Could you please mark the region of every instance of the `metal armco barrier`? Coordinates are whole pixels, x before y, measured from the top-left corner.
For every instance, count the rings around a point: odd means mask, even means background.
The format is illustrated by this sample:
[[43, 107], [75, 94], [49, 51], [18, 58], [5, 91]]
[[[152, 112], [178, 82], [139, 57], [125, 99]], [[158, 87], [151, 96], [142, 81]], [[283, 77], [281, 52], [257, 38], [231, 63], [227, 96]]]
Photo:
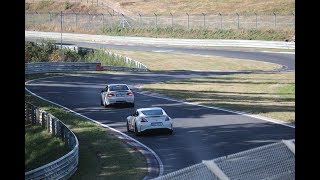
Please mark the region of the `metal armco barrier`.
[[72, 176], [77, 169], [78, 163], [78, 157], [79, 145], [78, 140], [74, 133], [63, 123], [52, 115], [48, 113], [29, 103], [25, 102], [25, 124], [33, 124], [31, 125], [40, 124], [44, 128], [54, 135], [59, 137], [71, 151], [65, 155], [54, 161], [25, 173], [25, 180], [48, 179], [66, 179]]
[[95, 63], [77, 62], [36, 62], [32, 63], [25, 63], [25, 74], [43, 73], [48, 72], [61, 72], [80, 71], [96, 71], [97, 69], [97, 64], [101, 64], [99, 63]]
[[137, 65], [141, 65], [135, 68], [127, 67], [107, 66], [102, 66], [100, 62], [95, 63], [77, 62], [37, 62], [33, 63], [25, 63], [25, 74], [45, 73], [48, 72], [63, 72], [84, 71], [100, 71], [104, 70], [115, 71], [147, 71], [149, 70], [144, 67], [142, 67], [142, 63]]
[[217, 158], [212, 160], [202, 161], [202, 163], [196, 164], [171, 173], [156, 178], [153, 180], [194, 180], [198, 179], [205, 180], [231, 180], [235, 179], [252, 180], [264, 179], [273, 180], [290, 180], [295, 179], [295, 140], [282, 140], [284, 141], [263, 146], [222, 157]]

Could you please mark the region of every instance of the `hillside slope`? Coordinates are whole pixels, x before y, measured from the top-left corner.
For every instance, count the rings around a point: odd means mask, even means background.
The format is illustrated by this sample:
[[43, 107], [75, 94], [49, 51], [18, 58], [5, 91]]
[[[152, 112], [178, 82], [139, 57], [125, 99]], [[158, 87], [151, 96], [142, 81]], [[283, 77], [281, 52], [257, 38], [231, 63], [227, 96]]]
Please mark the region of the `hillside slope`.
[[26, 0], [25, 11], [37, 11], [41, 12], [54, 11], [66, 11], [83, 12], [106, 13], [113, 10], [127, 15], [148, 14], [156, 13], [157, 14], [183, 14], [187, 13], [192, 14], [210, 13], [214, 14], [223, 13], [223, 14], [248, 13], [272, 14], [274, 12], [280, 14], [287, 14], [294, 13], [295, 9], [295, 0], [217, 0], [145, 0], [75, 0]]

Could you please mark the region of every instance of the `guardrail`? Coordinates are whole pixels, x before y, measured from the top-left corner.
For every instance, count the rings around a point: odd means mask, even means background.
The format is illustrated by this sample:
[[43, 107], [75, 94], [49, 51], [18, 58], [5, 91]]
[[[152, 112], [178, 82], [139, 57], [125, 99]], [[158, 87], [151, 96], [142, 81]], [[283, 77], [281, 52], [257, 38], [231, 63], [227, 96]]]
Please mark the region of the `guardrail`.
[[63, 123], [58, 119], [52, 115], [48, 113], [29, 103], [25, 102], [25, 123], [31, 123], [31, 125], [40, 124], [44, 128], [45, 128], [52, 134], [59, 137], [71, 151], [65, 155], [58, 159], [54, 161], [42, 166], [27, 172], [25, 172], [25, 180], [38, 179], [66, 179], [72, 176], [77, 169], [78, 163], [78, 157], [79, 145], [78, 140], [74, 133]]
[[138, 68], [142, 70], [143, 71], [148, 71], [148, 70], [147, 66], [141, 63], [140, 62], [128, 57], [118, 54], [108, 51], [103, 51], [106, 53], [113, 56], [123, 58], [127, 64], [133, 64], [137, 67], [134, 69], [138, 69]]
[[78, 71], [93, 71], [100, 70], [99, 68], [101, 67], [101, 63], [96, 63], [76, 62], [35, 62], [33, 63], [25, 63], [25, 73], [28, 74], [40, 73], [53, 72], [59, 72]]
[[202, 161], [202, 162], [162, 176], [157, 177], [153, 180], [191, 180], [195, 179], [208, 180], [215, 180], [244, 179], [248, 180], [261, 179], [295, 179], [295, 140], [283, 140], [280, 142], [266, 145], [226, 156], [221, 157], [211, 160]]
[[25, 74], [45, 73], [48, 72], [62, 72], [83, 71], [100, 71], [104, 70], [115, 71], [147, 71], [149, 70], [143, 67], [142, 68], [142, 64], [139, 66], [135, 68], [129, 67], [109, 66], [102, 66], [100, 62], [93, 63], [79, 62], [37, 62], [33, 63], [25, 63]]

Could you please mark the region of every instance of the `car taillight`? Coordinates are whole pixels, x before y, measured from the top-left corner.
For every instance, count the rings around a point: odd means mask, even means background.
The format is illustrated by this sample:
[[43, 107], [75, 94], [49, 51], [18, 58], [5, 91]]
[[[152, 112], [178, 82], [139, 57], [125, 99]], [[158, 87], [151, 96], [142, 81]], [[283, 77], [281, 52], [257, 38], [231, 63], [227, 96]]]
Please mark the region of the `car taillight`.
[[114, 96], [114, 94], [107, 94], [108, 97], [110, 97]]
[[168, 117], [166, 117], [165, 121], [170, 121], [170, 118]]
[[139, 122], [148, 122], [145, 118], [141, 118], [141, 121]]
[[129, 96], [133, 96], [133, 93], [129, 92], [126, 94]]

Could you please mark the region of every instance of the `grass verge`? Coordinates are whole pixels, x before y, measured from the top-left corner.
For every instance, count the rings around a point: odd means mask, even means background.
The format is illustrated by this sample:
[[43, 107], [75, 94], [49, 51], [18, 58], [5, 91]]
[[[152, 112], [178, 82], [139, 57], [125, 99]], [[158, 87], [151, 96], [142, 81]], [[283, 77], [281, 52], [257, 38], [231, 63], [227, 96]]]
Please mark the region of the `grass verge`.
[[229, 58], [218, 56], [213, 56], [197, 55], [177, 53], [160, 52], [142, 51], [132, 51], [124, 50], [108, 49], [111, 51], [134, 59], [144, 64], [151, 70], [205, 70], [228, 71], [238, 71], [265, 70], [269, 70], [276, 69], [281, 67], [280, 65], [259, 61], [250, 60], [233, 58]]
[[220, 107], [264, 116], [281, 120], [288, 122], [295, 122], [295, 72], [283, 72], [279, 73], [275, 72], [273, 73], [242, 73], [230, 75], [213, 76], [204, 78], [198, 78], [180, 81], [172, 81], [142, 86], [143, 89], [152, 91], [167, 95], [167, 96], [186, 101], [204, 105]]
[[[113, 136], [111, 131], [96, 124], [90, 121], [70, 113], [64, 111], [58, 107], [45, 101], [39, 99], [26, 92], [25, 95], [25, 100], [33, 104], [50, 113], [65, 123], [76, 135], [79, 141], [79, 162], [78, 169], [71, 179], [142, 179], [147, 173], [147, 167], [145, 159], [139, 152], [133, 151], [127, 145], [122, 143], [120, 140]], [[38, 75], [26, 76], [26, 79], [37, 78], [42, 77], [39, 73]], [[44, 76], [51, 76], [63, 73], [49, 73]]]
[[30, 126], [32, 125], [26, 125], [25, 128], [25, 170], [26, 172], [34, 169], [53, 161], [63, 156], [69, 152], [69, 150], [59, 138], [51, 135], [47, 130], [38, 125]]

